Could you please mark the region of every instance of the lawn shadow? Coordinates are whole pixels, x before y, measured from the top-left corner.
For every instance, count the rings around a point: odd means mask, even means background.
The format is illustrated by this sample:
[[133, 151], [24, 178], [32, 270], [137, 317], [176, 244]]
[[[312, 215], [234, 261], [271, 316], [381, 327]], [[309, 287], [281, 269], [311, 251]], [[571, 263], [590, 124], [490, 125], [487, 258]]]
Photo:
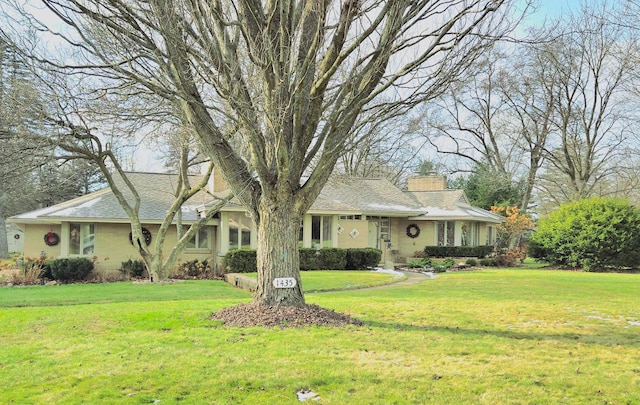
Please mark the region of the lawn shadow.
[[546, 341], [556, 341], [566, 343], [572, 342], [573, 343], [578, 342], [584, 344], [595, 344], [610, 347], [618, 345], [629, 347], [640, 347], [640, 334], [630, 329], [628, 333], [622, 334], [618, 333], [596, 334], [563, 333], [553, 334], [500, 330], [469, 328], [452, 327], [433, 325], [423, 326], [394, 322], [365, 321], [365, 326], [406, 331], [448, 333], [450, 334], [476, 336], [489, 335], [499, 338], [517, 340]]

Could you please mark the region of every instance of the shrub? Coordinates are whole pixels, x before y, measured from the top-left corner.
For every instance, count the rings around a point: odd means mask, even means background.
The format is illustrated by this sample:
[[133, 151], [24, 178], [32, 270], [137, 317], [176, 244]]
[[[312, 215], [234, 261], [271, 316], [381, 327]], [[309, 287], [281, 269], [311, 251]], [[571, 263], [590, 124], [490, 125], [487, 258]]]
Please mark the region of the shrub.
[[528, 245], [528, 248], [527, 253], [530, 257], [538, 259], [543, 259], [545, 258], [550, 254], [546, 251], [549, 249], [544, 248], [542, 245], [537, 242], [533, 240], [531, 240]]
[[345, 249], [331, 248], [323, 248], [318, 250], [310, 248], [299, 248], [300, 264], [300, 270], [330, 270], [345, 269], [347, 264], [347, 253]]
[[38, 258], [33, 258], [27, 257], [15, 258], [15, 263], [18, 270], [14, 275], [23, 278], [22, 283], [18, 280], [14, 280], [14, 284], [35, 284], [35, 279], [39, 279], [41, 281], [45, 279], [54, 280], [51, 271], [51, 264], [54, 259], [50, 259], [45, 256], [42, 256]]
[[354, 249], [346, 249], [346, 264], [345, 268], [351, 270], [357, 270], [371, 268], [377, 266], [380, 262], [382, 255], [381, 250], [373, 248]]
[[423, 249], [425, 256], [430, 257], [472, 257], [481, 258], [485, 257], [491, 253], [493, 249], [493, 246], [427, 246]]
[[487, 267], [493, 266], [497, 266], [498, 264], [498, 262], [496, 258], [483, 258], [478, 261], [479, 265]]
[[122, 262], [121, 267], [119, 270], [121, 274], [127, 277], [140, 278], [144, 276], [145, 271], [145, 267], [144, 263], [140, 260], [134, 260], [130, 259], [125, 262]]
[[451, 258], [448, 258], [446, 259], [440, 263], [440, 265], [446, 268], [449, 268], [455, 265], [455, 261]]
[[202, 261], [196, 260], [187, 261], [182, 263], [178, 265], [172, 274], [170, 278], [181, 279], [210, 279], [214, 278], [214, 273], [212, 268], [206, 259]]
[[432, 263], [431, 259], [427, 258], [422, 258], [424, 259], [416, 260], [410, 260], [406, 265], [410, 268], [420, 268], [431, 267]]
[[498, 266], [512, 267], [516, 265], [517, 261], [523, 262], [526, 257], [526, 249], [518, 247], [514, 247], [514, 248], [502, 250], [496, 257], [496, 261]]
[[531, 231], [534, 227], [534, 221], [526, 214], [520, 213], [518, 207], [514, 206], [491, 206], [491, 212], [505, 216], [505, 220], [497, 226], [497, 228], [499, 247], [504, 248], [508, 248], [513, 245], [519, 245], [521, 242], [523, 237]]
[[611, 268], [636, 267], [640, 261], [640, 211], [625, 201], [617, 199], [592, 198], [562, 205], [555, 211], [539, 221], [537, 232], [533, 234], [529, 252], [535, 258], [568, 268], [581, 268], [587, 271]]
[[466, 265], [471, 266], [477, 266], [478, 262], [479, 261], [474, 258], [470, 258], [465, 261], [465, 263]]
[[225, 273], [248, 273], [257, 272], [257, 258], [255, 250], [243, 249], [235, 250], [230, 251], [225, 255], [224, 264]]
[[40, 276], [43, 278], [51, 280], [55, 279], [54, 278], [52, 274], [51, 267], [52, 262], [56, 259], [48, 258], [43, 260], [41, 267], [41, 272]]
[[[299, 248], [300, 270], [331, 270], [354, 269], [364, 269], [376, 266], [380, 262], [381, 254], [380, 250], [371, 248], [355, 249], [324, 248], [319, 250], [308, 248]], [[257, 272], [256, 255], [256, 250], [235, 250], [227, 253], [224, 262], [224, 268], [227, 273], [238, 273]]]
[[5, 266], [9, 273], [8, 282], [14, 285], [32, 285], [41, 284], [44, 280], [46, 269], [44, 263], [46, 259], [44, 257], [36, 258], [30, 258], [16, 257], [13, 264]]
[[300, 270], [317, 270], [321, 268], [318, 263], [319, 251], [315, 249], [311, 248], [300, 248], [299, 251]]
[[331, 248], [324, 248], [319, 250], [318, 263], [320, 269], [325, 270], [341, 270], [346, 268], [347, 261], [346, 258], [347, 253], [345, 249]]
[[51, 272], [54, 280], [64, 282], [82, 280], [86, 278], [90, 274], [94, 267], [93, 262], [86, 258], [64, 258], [60, 259], [56, 259], [51, 262]]

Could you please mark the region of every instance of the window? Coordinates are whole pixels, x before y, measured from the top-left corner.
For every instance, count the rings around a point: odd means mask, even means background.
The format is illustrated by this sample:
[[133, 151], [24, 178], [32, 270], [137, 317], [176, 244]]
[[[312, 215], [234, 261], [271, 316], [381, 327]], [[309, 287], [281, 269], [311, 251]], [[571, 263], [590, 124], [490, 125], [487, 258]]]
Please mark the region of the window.
[[298, 239], [298, 246], [299, 248], [303, 248], [304, 246], [304, 231], [303, 222], [305, 221], [301, 221], [299, 230]]
[[468, 246], [470, 245], [471, 233], [471, 224], [468, 222], [464, 222], [462, 223], [461, 232], [461, 246]]
[[494, 242], [493, 229], [495, 228], [492, 226], [487, 226], [487, 234], [486, 245], [492, 245]]
[[69, 242], [68, 255], [89, 255], [94, 253], [95, 249], [95, 228], [94, 224], [89, 224], [69, 223]]
[[[210, 249], [210, 235], [208, 227], [202, 227], [191, 240], [187, 242], [186, 249]], [[186, 227], [185, 232], [187, 228]]]
[[231, 250], [245, 248], [249, 248], [251, 245], [251, 220], [242, 213], [229, 213], [229, 249]]
[[340, 215], [339, 218], [341, 220], [361, 220], [363, 216], [359, 215]]
[[331, 226], [332, 220], [332, 216], [312, 216], [312, 248], [332, 247], [332, 231]]
[[454, 246], [455, 242], [455, 221], [439, 221], [437, 224], [437, 236], [438, 246]]
[[479, 246], [480, 223], [467, 221], [462, 223], [461, 232], [461, 246]]
[[450, 246], [454, 246], [455, 244], [455, 222], [453, 221], [447, 221], [447, 245]]

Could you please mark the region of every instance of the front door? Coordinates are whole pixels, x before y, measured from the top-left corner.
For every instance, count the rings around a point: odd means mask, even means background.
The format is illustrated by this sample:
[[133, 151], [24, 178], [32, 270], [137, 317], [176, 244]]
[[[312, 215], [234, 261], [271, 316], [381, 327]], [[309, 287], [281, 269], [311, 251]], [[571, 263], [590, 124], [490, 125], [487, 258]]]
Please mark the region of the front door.
[[373, 221], [369, 221], [368, 224], [368, 247], [376, 248], [380, 248], [379, 226], [377, 222]]

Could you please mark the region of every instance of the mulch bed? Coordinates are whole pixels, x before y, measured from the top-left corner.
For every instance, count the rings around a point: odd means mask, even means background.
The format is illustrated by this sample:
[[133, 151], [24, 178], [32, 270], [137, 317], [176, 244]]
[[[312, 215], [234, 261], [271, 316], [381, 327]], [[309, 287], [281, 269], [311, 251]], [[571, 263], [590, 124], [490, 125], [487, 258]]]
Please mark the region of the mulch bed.
[[224, 325], [228, 326], [241, 327], [261, 326], [266, 327], [295, 328], [311, 326], [333, 326], [340, 327], [348, 325], [363, 326], [364, 322], [346, 315], [315, 305], [305, 305], [301, 307], [285, 306], [272, 306], [251, 303], [247, 304], [242, 304], [231, 307], [225, 308], [212, 314], [210, 319], [215, 320], [222, 320]]

